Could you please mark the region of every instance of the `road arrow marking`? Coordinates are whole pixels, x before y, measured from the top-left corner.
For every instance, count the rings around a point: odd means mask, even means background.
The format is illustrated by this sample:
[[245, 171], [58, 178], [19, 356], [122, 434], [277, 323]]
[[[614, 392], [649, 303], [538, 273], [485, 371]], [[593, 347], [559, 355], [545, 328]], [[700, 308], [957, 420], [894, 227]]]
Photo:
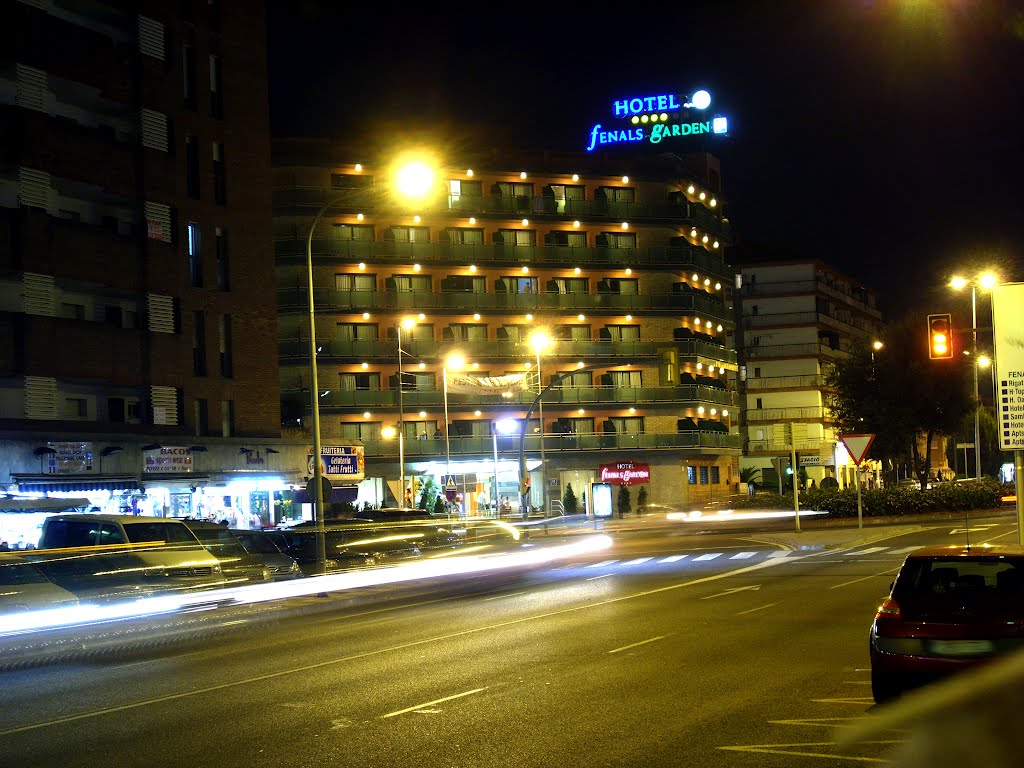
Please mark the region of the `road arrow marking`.
[[731, 588], [722, 592], [700, 598], [703, 600], [710, 599], [721, 596], [725, 596], [744, 591], [756, 591], [760, 589], [760, 585], [751, 585], [747, 586]]

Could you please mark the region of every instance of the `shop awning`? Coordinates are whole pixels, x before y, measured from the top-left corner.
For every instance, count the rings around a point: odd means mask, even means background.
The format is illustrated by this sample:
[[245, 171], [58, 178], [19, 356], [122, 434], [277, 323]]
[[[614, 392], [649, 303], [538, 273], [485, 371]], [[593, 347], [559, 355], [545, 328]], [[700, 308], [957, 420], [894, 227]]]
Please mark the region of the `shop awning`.
[[69, 477], [58, 479], [54, 477], [37, 477], [31, 478], [12, 476], [18, 487], [19, 493], [60, 493], [77, 492], [139, 490], [141, 486], [136, 476], [86, 478], [80, 477], [73, 478]]
[[60, 498], [26, 498], [0, 497], [0, 513], [23, 512], [41, 512], [54, 513], [72, 509], [88, 507], [92, 504], [89, 499], [82, 497]]

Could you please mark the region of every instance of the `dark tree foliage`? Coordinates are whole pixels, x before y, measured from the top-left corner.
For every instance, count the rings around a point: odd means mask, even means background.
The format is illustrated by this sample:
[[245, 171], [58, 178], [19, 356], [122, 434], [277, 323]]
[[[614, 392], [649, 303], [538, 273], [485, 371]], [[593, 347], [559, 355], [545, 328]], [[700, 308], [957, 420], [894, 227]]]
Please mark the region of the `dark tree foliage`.
[[826, 373], [826, 402], [841, 434], [872, 433], [877, 435], [868, 456], [883, 461], [890, 480], [897, 464], [908, 460], [923, 488], [931, 475], [930, 454], [922, 449], [937, 435], [954, 435], [967, 414], [972, 413], [975, 401], [971, 393], [969, 359], [962, 355], [963, 340], [954, 339], [955, 357], [949, 360], [929, 360], [926, 316], [910, 313], [903, 321], [890, 325], [884, 347], [876, 352], [867, 341], [853, 348], [849, 357], [835, 362]]
[[629, 487], [623, 484], [619, 489], [617, 500], [617, 509], [620, 519], [631, 513], [631, 500]]
[[578, 514], [578, 501], [571, 484], [572, 483], [568, 483], [563, 498], [563, 511], [565, 515], [574, 515]]

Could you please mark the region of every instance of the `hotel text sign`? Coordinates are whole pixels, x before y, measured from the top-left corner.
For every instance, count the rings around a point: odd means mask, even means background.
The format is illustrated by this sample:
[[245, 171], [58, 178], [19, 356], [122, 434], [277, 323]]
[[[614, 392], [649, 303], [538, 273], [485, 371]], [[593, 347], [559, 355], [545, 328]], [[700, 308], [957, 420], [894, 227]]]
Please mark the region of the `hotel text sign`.
[[996, 285], [992, 291], [992, 302], [997, 420], [1001, 450], [1024, 450], [1024, 329], [1024, 283]]
[[674, 94], [667, 94], [621, 99], [612, 102], [612, 114], [614, 118], [627, 120], [628, 125], [606, 127], [598, 123], [591, 127], [587, 151], [614, 144], [636, 142], [659, 144], [663, 141], [692, 135], [709, 134], [725, 135], [728, 131], [728, 119], [719, 115], [706, 119], [693, 120], [688, 118], [699, 116], [710, 104], [710, 95], [705, 91], [698, 91], [693, 95], [692, 100], [680, 102]]

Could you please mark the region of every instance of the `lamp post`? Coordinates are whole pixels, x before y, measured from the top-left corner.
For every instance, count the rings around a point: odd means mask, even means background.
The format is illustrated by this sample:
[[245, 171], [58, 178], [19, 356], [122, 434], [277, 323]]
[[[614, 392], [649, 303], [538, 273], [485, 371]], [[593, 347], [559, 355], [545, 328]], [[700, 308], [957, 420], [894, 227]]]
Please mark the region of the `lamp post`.
[[445, 425], [444, 434], [446, 446], [446, 478], [451, 477], [450, 462], [451, 464], [451, 452], [448, 407], [448, 394], [447, 371], [450, 368], [456, 371], [461, 370], [465, 364], [465, 359], [460, 353], [452, 353], [444, 360], [442, 369], [443, 373], [443, 387], [444, 417]]
[[397, 329], [398, 373], [398, 388], [399, 422], [398, 428], [399, 436], [400, 491], [401, 497], [400, 506], [404, 506], [406, 487], [405, 483], [404, 448], [404, 379], [402, 358], [403, 354], [402, 345], [402, 331], [403, 327], [410, 331], [415, 325], [415, 320], [410, 317], [406, 317], [398, 324]]
[[541, 485], [542, 499], [542, 508], [547, 515], [546, 461], [545, 456], [545, 440], [543, 402], [540, 396], [543, 392], [543, 386], [541, 370], [541, 352], [550, 345], [551, 340], [546, 332], [538, 330], [532, 333], [528, 339], [536, 354], [536, 366], [538, 381], [538, 409], [540, 424]]
[[[971, 290], [972, 322], [972, 347], [971, 351], [974, 393], [977, 401], [979, 398], [978, 365], [977, 360], [977, 340], [978, 336], [977, 321], [977, 286], [989, 291], [997, 282], [997, 277], [993, 274], [987, 272], [974, 279], [967, 279], [956, 275], [950, 282], [950, 286], [958, 291], [970, 284]], [[979, 403], [975, 403], [974, 432], [975, 458], [975, 473], [976, 479], [981, 480], [980, 435]]]

